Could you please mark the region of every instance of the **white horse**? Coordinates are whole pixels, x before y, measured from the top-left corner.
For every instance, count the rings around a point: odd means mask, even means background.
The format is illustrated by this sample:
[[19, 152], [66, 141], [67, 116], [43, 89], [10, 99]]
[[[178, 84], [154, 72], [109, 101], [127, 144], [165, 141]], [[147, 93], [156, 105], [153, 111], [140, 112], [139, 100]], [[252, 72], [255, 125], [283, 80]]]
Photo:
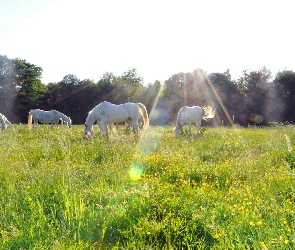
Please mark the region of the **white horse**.
[[6, 116], [0, 113], [0, 122], [2, 130], [3, 131], [9, 126], [11, 126], [11, 124], [7, 118], [5, 117]]
[[[141, 113], [140, 116], [138, 120], [139, 128], [142, 129], [143, 129], [144, 125], [144, 119]], [[114, 126], [115, 126], [118, 131], [118, 125], [120, 124], [116, 123], [109, 123], [110, 132], [111, 134]], [[130, 131], [130, 129], [132, 125], [130, 124], [130, 120], [126, 120], [128, 121], [125, 121], [126, 131]]]
[[215, 116], [215, 112], [211, 106], [203, 106], [205, 107], [194, 106], [190, 107], [184, 106], [179, 110], [176, 123], [175, 134], [177, 136], [182, 128], [183, 124], [188, 124], [190, 136], [192, 134], [191, 129], [191, 124], [195, 124], [195, 127], [196, 125], [198, 131], [198, 135], [200, 135], [200, 130], [201, 120], [203, 119], [205, 120], [213, 118]]
[[138, 134], [138, 128], [139, 126], [138, 121], [141, 115], [143, 116], [145, 127], [149, 127], [149, 119], [148, 114], [146, 108], [143, 104], [139, 103], [128, 103], [117, 105], [104, 101], [92, 109], [89, 113], [86, 119], [84, 131], [87, 140], [93, 133], [93, 122], [97, 121], [99, 129], [99, 134], [100, 136], [104, 130], [108, 136], [107, 125], [128, 121], [128, 123], [135, 128], [136, 134]]
[[28, 122], [29, 128], [31, 128], [32, 120], [34, 121], [34, 127], [37, 127], [38, 123], [38, 122], [46, 124], [51, 124], [51, 127], [52, 129], [55, 124], [58, 128], [58, 123], [60, 120], [65, 121], [69, 128], [71, 128], [72, 124], [70, 117], [68, 117], [64, 114], [58, 111], [54, 110], [49, 111], [45, 111], [38, 109], [31, 109], [29, 113]]

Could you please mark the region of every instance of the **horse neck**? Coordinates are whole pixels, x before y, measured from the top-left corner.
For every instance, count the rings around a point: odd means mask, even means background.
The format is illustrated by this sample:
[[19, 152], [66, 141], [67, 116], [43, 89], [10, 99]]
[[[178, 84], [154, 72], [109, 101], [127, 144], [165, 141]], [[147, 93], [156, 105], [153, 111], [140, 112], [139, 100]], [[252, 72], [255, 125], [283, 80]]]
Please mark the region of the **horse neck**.
[[94, 112], [90, 112], [87, 117], [86, 120], [85, 124], [90, 127], [93, 125], [93, 124], [97, 119], [93, 113]]
[[3, 127], [5, 124], [5, 122], [1, 114], [0, 117], [0, 123]]
[[177, 118], [176, 125], [181, 128], [181, 118], [182, 110], [181, 110], [178, 115]]
[[4, 121], [7, 126], [11, 126], [11, 121], [10, 123], [8, 119], [5, 119]]
[[59, 120], [60, 118], [65, 121], [68, 122], [69, 122], [69, 118], [67, 116], [60, 112], [58, 112], [57, 111], [56, 116]]

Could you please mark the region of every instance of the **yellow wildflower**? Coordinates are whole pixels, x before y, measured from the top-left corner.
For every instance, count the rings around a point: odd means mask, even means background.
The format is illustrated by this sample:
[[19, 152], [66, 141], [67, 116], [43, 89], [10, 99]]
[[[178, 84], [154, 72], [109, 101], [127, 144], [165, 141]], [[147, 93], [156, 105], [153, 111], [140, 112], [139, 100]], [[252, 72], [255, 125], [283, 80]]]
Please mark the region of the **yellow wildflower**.
[[265, 243], [264, 242], [260, 242], [260, 243], [262, 247], [262, 249], [267, 250], [268, 249]]
[[263, 223], [260, 219], [257, 223], [257, 225], [262, 225]]

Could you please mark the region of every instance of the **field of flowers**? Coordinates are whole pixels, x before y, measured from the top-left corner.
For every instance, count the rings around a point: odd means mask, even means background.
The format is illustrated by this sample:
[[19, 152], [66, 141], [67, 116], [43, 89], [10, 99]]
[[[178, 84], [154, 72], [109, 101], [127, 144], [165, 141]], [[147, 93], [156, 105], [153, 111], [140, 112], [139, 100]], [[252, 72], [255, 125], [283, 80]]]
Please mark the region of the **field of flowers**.
[[0, 134], [0, 198], [1, 202], [0, 217], [0, 249], [295, 249], [295, 127], [290, 125], [267, 128], [203, 128], [201, 138], [189, 138], [185, 133], [175, 139], [172, 127], [151, 127], [138, 137], [125, 133], [123, 126], [108, 138], [104, 137], [85, 140], [82, 125], [75, 125], [70, 129], [65, 126], [51, 129], [50, 126], [42, 125], [31, 131], [24, 125], [15, 125]]

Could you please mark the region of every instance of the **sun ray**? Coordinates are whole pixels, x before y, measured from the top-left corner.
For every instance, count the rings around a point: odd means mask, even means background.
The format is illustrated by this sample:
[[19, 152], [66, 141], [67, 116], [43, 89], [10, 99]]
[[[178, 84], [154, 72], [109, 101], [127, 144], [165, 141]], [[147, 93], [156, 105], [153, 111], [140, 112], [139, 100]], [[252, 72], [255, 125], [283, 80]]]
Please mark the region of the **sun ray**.
[[156, 97], [152, 106], [152, 107], [150, 111], [149, 117], [152, 117], [152, 115], [158, 102], [160, 96], [164, 88], [164, 84], [160, 84], [160, 87], [156, 95]]
[[[214, 107], [215, 107], [215, 104], [212, 97], [211, 93], [213, 92], [214, 95], [216, 99], [226, 116], [231, 126], [234, 126], [234, 123], [231, 117], [222, 101], [212, 83], [210, 79], [206, 74], [204, 77], [204, 75], [200, 69], [198, 69], [194, 71], [194, 81], [197, 86], [199, 84], [204, 94], [204, 96], [206, 103]], [[220, 118], [217, 112], [216, 115], [216, 117], [220, 119]]]
[[234, 123], [232, 119], [227, 110], [218, 94], [211, 81], [208, 76], [207, 78], [208, 82], [211, 89], [221, 107], [227, 118], [230, 123], [231, 126], [234, 126]]

